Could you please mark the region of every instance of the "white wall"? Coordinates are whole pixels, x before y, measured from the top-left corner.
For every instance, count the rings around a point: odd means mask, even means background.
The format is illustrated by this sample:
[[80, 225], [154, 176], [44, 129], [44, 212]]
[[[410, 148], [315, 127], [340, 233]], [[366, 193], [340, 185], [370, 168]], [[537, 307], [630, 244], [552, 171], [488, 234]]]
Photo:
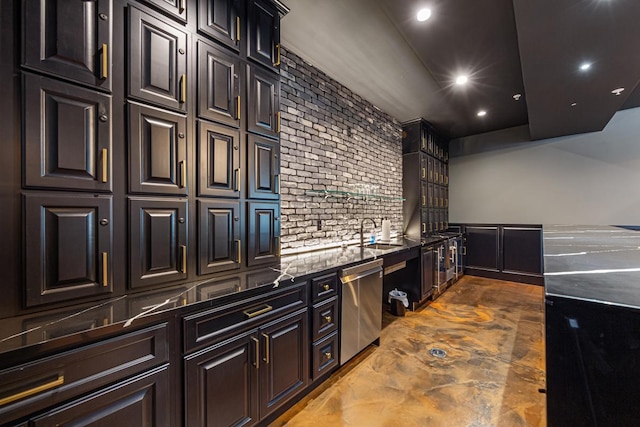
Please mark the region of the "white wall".
[[619, 111], [603, 131], [530, 142], [526, 126], [458, 139], [451, 142], [450, 175], [450, 223], [501, 223], [625, 225], [640, 225], [640, 108]]

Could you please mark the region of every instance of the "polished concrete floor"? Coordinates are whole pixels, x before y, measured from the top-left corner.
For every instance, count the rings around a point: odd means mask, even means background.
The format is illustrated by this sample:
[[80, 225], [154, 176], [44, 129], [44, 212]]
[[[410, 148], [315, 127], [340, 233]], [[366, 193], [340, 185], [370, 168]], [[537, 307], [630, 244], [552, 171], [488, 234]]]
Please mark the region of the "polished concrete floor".
[[[390, 426], [475, 426], [545, 426], [545, 395], [539, 392], [545, 388], [543, 329], [543, 287], [465, 276], [434, 302], [415, 312], [409, 312], [405, 318], [385, 315], [380, 347], [370, 346], [354, 360], [344, 366], [328, 380], [274, 422], [271, 426]], [[447, 356], [441, 358], [430, 354], [432, 349], [443, 349]]]

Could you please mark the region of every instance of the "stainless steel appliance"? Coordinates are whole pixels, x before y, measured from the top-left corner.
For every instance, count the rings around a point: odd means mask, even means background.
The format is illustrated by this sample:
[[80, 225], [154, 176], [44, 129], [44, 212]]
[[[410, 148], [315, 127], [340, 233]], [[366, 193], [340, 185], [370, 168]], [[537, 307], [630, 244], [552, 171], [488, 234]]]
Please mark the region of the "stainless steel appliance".
[[383, 261], [380, 259], [341, 270], [342, 294], [341, 312], [342, 318], [340, 361], [341, 365], [349, 360], [372, 342], [379, 340], [382, 321], [382, 309]]
[[436, 253], [436, 258], [435, 279], [433, 291], [433, 299], [437, 298], [446, 289], [447, 277], [447, 273], [450, 261], [448, 254], [448, 246], [447, 241], [445, 241], [435, 245]]
[[456, 238], [452, 238], [447, 241], [449, 262], [447, 268], [446, 281], [451, 283], [457, 279], [457, 262], [458, 244]]

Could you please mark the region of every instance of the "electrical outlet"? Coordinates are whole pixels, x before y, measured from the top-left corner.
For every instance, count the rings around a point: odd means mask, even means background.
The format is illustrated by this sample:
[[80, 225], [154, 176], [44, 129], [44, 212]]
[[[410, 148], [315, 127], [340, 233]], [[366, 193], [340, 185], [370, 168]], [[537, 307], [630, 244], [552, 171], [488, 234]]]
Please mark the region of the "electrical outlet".
[[317, 220], [317, 231], [321, 231], [322, 227], [322, 220]]

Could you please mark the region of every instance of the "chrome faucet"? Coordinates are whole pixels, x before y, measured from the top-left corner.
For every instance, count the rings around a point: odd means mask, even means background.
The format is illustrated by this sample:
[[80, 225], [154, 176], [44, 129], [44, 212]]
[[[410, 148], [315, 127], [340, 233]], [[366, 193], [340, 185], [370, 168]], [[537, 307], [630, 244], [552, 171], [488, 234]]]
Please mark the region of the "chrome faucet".
[[375, 229], [377, 226], [375, 220], [374, 220], [370, 218], [365, 218], [363, 219], [362, 219], [360, 227], [360, 247], [363, 247], [364, 245], [363, 234], [363, 226], [365, 221], [368, 220], [372, 222]]

